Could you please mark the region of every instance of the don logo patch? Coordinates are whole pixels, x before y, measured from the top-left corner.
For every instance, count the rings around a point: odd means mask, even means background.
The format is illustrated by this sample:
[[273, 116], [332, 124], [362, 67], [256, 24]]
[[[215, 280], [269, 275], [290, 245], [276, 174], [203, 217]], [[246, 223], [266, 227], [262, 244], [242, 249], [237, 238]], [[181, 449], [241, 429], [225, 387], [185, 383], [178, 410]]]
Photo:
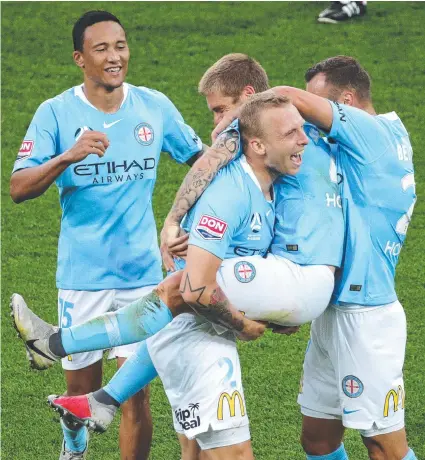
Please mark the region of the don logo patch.
[[196, 227], [197, 232], [203, 239], [208, 240], [221, 240], [223, 237], [228, 226], [226, 222], [218, 218], [207, 215], [202, 215]]
[[32, 140], [24, 140], [21, 145], [20, 149], [17, 156], [17, 160], [21, 160], [30, 156], [31, 156], [32, 151], [34, 146], [34, 141]]

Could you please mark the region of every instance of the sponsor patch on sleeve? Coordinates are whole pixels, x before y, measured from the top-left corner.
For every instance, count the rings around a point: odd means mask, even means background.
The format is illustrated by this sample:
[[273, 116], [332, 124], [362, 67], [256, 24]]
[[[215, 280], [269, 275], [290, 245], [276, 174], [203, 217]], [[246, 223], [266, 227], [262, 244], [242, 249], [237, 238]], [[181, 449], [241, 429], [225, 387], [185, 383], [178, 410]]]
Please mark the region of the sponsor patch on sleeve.
[[207, 215], [202, 215], [196, 227], [197, 232], [203, 239], [208, 240], [221, 240], [225, 233], [228, 226], [226, 222], [218, 218]]
[[34, 146], [34, 141], [30, 140], [24, 140], [21, 146], [17, 156], [17, 160], [21, 160], [31, 156], [32, 151]]

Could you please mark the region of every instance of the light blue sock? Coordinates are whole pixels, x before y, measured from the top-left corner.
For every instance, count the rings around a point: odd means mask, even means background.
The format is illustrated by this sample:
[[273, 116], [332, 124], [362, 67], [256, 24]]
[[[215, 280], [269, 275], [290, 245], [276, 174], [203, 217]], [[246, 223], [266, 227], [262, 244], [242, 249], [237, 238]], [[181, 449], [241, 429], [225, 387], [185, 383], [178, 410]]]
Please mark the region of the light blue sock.
[[79, 325], [61, 329], [61, 340], [64, 350], [68, 354], [112, 348], [116, 346], [129, 344], [141, 341], [151, 336], [160, 330], [172, 320], [172, 316], [170, 311], [166, 305], [161, 301], [156, 293], [154, 292], [114, 312], [105, 314]]
[[403, 459], [404, 460], [417, 460], [417, 458], [414, 453], [412, 449], [409, 449], [409, 450], [407, 454]]
[[87, 429], [85, 426], [81, 426], [78, 428], [70, 428], [61, 416], [60, 421], [64, 437], [66, 449], [71, 451], [78, 452], [82, 452], [85, 450], [87, 443]]
[[343, 442], [340, 447], [335, 451], [329, 454], [320, 456], [308, 455], [306, 456], [307, 460], [348, 460], [348, 456], [345, 450]]
[[121, 404], [134, 395], [154, 379], [157, 375], [156, 371], [147, 348], [146, 342], [142, 342], [138, 346], [135, 352], [131, 355], [114, 375], [107, 385], [103, 389], [114, 399]]

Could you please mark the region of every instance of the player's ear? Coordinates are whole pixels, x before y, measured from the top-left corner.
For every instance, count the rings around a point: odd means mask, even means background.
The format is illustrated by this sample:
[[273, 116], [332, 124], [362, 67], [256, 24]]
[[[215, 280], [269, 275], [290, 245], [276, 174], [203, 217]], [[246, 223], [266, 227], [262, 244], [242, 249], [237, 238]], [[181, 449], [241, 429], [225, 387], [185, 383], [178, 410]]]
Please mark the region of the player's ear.
[[346, 90], [348, 91], [344, 91], [342, 95], [342, 102], [346, 105], [354, 106], [354, 98], [355, 97], [354, 92]]
[[249, 97], [255, 94], [255, 89], [250, 85], [246, 85], [242, 91], [240, 99], [241, 99], [244, 101]]
[[266, 154], [266, 150], [264, 145], [259, 138], [254, 138], [249, 141], [249, 144], [251, 148], [255, 153], [256, 155], [263, 156]]
[[84, 68], [84, 59], [81, 51], [74, 51], [73, 54], [73, 58], [76, 65], [82, 69]]

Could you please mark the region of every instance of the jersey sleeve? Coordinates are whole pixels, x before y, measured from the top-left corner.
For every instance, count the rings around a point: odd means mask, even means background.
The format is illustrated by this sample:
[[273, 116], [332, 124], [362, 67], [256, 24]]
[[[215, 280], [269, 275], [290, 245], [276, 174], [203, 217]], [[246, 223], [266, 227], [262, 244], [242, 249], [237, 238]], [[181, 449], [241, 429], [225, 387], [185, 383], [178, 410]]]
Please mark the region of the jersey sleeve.
[[189, 244], [194, 245], [206, 250], [223, 260], [238, 230], [243, 223], [246, 212], [246, 204], [247, 200], [235, 184], [230, 183], [231, 178], [224, 179], [222, 175], [219, 180], [215, 180], [202, 195], [188, 217], [192, 224], [190, 232]]
[[386, 150], [384, 144], [389, 142], [383, 128], [376, 118], [376, 117], [360, 109], [330, 101], [333, 112], [332, 128], [328, 136], [346, 147], [345, 151], [359, 162], [365, 164], [373, 162]]
[[15, 162], [13, 172], [23, 169], [40, 165], [48, 161], [58, 153], [56, 150], [57, 146], [58, 127], [56, 118], [50, 103], [46, 101], [38, 108], [33, 118], [25, 136]]
[[202, 142], [195, 132], [190, 126], [186, 124], [181, 114], [171, 101], [163, 94], [155, 91], [160, 103], [164, 119], [164, 135], [162, 151], [169, 153], [171, 157], [179, 163], [183, 163], [189, 160], [195, 154], [202, 150]]

